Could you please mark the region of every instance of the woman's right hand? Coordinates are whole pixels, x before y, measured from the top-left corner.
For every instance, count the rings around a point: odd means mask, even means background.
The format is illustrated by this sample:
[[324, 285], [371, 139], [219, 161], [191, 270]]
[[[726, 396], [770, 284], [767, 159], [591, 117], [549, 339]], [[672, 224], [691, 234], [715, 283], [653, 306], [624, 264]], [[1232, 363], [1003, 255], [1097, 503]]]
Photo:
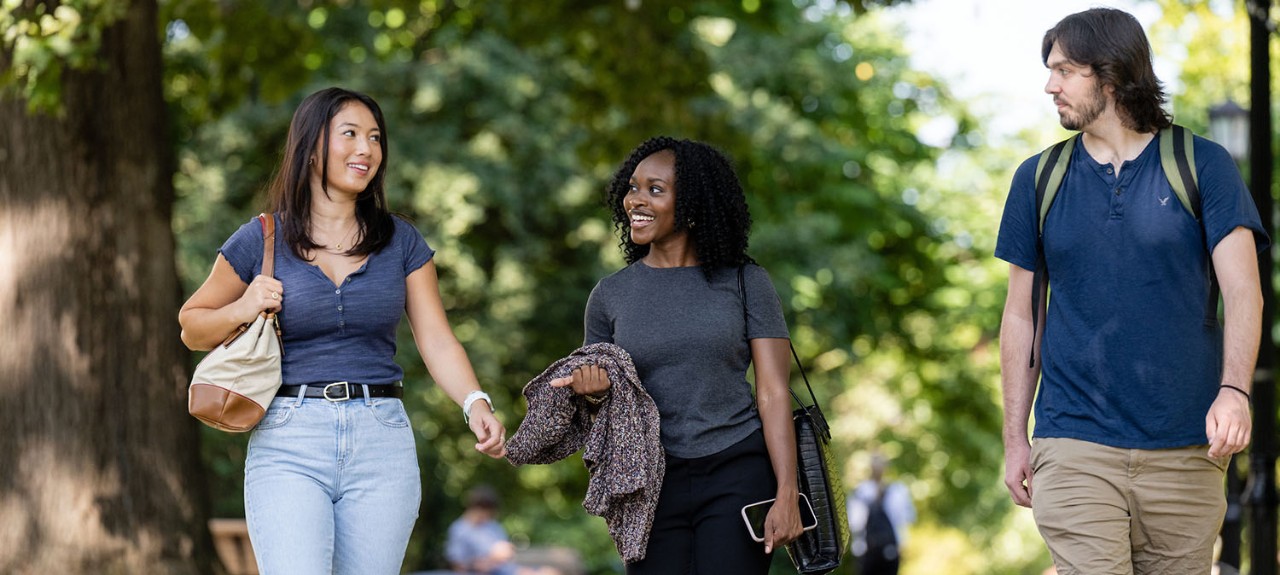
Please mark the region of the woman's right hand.
[[182, 327], [181, 338], [185, 345], [192, 350], [210, 350], [223, 341], [241, 325], [251, 323], [264, 311], [275, 313], [282, 309], [284, 295], [282, 283], [276, 279], [261, 275], [254, 277], [247, 286], [222, 254], [218, 254], [208, 278], [183, 305], [178, 314], [178, 320]]
[[549, 384], [554, 387], [569, 387], [578, 395], [604, 396], [610, 390], [611, 384], [606, 369], [593, 365], [585, 365], [575, 369], [570, 376], [553, 379]]
[[279, 312], [282, 307], [284, 296], [282, 283], [277, 279], [263, 275], [258, 275], [252, 281], [243, 294], [234, 304], [234, 317], [242, 323], [252, 323], [263, 310], [273, 313]]

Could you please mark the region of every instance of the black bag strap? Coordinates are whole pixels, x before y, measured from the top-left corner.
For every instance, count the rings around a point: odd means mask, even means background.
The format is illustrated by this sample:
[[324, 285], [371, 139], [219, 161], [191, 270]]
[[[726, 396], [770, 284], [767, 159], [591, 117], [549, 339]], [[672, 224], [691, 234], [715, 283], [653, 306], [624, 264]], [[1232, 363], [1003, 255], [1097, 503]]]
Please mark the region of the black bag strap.
[[[822, 414], [804, 367], [792, 342], [788, 339], [789, 346], [794, 360], [810, 397], [811, 401], [807, 406], [800, 396], [788, 385], [788, 391], [799, 406], [815, 425], [821, 436], [830, 442], [831, 436], [829, 426]], [[744, 338], [747, 324], [749, 320], [745, 284], [745, 264], [738, 267], [738, 284], [743, 308], [744, 330]]]

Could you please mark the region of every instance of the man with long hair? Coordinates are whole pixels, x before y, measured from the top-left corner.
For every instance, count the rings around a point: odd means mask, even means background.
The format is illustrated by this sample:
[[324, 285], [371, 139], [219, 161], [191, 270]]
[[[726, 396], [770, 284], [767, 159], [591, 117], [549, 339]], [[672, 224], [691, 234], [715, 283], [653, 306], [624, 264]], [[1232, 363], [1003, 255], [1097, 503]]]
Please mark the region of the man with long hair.
[[[1217, 144], [1195, 136], [1189, 154], [1200, 194], [1198, 217], [1178, 199], [1161, 162], [1161, 131], [1173, 129], [1144, 30], [1132, 15], [1118, 10], [1098, 8], [1068, 16], [1045, 34], [1040, 54], [1051, 75], [1046, 85], [1064, 128], [1078, 132], [1050, 210], [1042, 215], [1037, 189], [1038, 155], [1023, 162], [1014, 177], [1001, 224], [995, 256], [1012, 264], [1001, 331], [1006, 483], [1015, 504], [1031, 508], [1060, 574], [1209, 573], [1213, 544], [1226, 510], [1222, 479], [1230, 456], [1248, 446], [1251, 431], [1249, 396], [1260, 336], [1261, 294], [1256, 255], [1270, 244], [1256, 209], [1230, 156]], [[1222, 291], [1224, 322], [1218, 322], [1214, 277]], [[1028, 440], [1027, 429], [1036, 387], [1034, 442]]]

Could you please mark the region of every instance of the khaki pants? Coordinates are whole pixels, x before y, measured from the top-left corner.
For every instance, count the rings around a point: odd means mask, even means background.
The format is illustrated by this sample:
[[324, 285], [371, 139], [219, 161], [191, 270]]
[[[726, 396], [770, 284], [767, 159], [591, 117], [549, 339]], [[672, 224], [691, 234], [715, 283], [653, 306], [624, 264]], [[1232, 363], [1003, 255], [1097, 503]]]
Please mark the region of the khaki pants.
[[1211, 573], [1213, 548], [1226, 508], [1223, 484], [1228, 458], [1209, 458], [1206, 445], [1162, 450], [1121, 449], [1073, 439], [1047, 438], [1034, 440], [1030, 459], [1033, 470], [1032, 505], [1034, 517], [1060, 575], [1203, 574]]

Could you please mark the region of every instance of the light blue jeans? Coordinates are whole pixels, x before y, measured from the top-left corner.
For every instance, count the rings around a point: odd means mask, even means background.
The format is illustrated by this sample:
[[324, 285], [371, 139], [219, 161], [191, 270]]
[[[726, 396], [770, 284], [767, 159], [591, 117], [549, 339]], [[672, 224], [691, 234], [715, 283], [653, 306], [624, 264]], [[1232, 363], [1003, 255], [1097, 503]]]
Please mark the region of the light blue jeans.
[[248, 529], [260, 572], [265, 575], [370, 574], [398, 575], [421, 501], [421, 486], [413, 432], [401, 400], [393, 398], [370, 398], [364, 397], [336, 403], [320, 398], [276, 398], [251, 436], [246, 463], [244, 496]]

